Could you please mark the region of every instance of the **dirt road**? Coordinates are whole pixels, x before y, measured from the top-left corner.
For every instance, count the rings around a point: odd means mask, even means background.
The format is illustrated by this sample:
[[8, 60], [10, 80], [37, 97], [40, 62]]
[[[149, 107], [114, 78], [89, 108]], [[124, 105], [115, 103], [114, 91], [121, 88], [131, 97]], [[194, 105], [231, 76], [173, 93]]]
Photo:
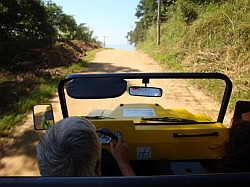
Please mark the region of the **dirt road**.
[[[14, 136], [8, 140], [8, 146], [4, 147], [2, 154], [1, 152], [0, 171], [0, 176], [35, 176], [40, 174], [37, 167], [35, 146], [43, 132], [38, 132], [33, 130], [33, 125], [32, 114], [30, 114], [26, 122], [23, 126], [17, 128]], [[157, 63], [142, 52], [129, 50], [105, 50], [96, 54], [96, 58], [85, 67], [82, 71], [82, 73], [119, 72], [162, 72], [167, 71], [157, 64]], [[196, 90], [188, 85], [184, 82], [181, 83], [184, 90], [180, 90], [175, 86], [178, 82], [174, 82], [168, 85], [169, 92], [173, 92], [177, 93], [165, 96], [168, 100], [167, 107], [173, 107], [186, 106], [191, 111], [195, 110], [206, 111], [215, 111], [218, 104], [198, 90]], [[50, 100], [54, 110], [55, 120], [57, 121], [62, 118], [58, 97], [56, 96]], [[96, 107], [92, 105], [94, 108], [101, 105], [103, 107], [113, 107], [112, 102], [96, 103]], [[71, 102], [67, 104], [75, 106], [73, 108], [79, 109], [83, 105], [78, 102]], [[231, 114], [228, 114], [224, 124], [229, 124], [230, 120]], [[181, 97], [181, 93], [186, 95], [185, 100]], [[158, 82], [157, 84], [163, 86], [162, 82]], [[87, 111], [92, 109], [85, 107]], [[193, 107], [189, 108], [191, 102]]]

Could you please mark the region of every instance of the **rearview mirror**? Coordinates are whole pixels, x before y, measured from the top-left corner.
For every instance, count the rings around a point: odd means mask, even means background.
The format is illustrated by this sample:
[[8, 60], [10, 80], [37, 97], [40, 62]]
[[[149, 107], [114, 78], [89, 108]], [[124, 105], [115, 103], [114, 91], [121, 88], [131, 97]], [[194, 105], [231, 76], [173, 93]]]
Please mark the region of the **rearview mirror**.
[[129, 94], [135, 96], [140, 96], [155, 97], [161, 97], [162, 95], [162, 90], [161, 88], [151, 87], [142, 87], [136, 86], [132, 86], [130, 87], [129, 88]]
[[42, 105], [35, 105], [33, 108], [33, 116], [34, 126], [35, 130], [43, 130], [47, 129], [55, 123], [54, 121], [54, 117], [52, 108], [51, 104], [44, 104]]

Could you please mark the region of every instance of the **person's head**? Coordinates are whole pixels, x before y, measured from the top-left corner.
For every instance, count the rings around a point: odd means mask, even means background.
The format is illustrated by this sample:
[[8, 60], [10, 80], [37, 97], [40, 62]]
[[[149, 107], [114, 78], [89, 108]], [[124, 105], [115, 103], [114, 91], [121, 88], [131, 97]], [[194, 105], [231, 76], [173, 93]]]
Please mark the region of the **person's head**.
[[95, 128], [87, 119], [80, 117], [68, 117], [58, 122], [53, 126], [49, 128], [40, 140], [39, 144], [36, 146], [37, 150], [37, 157], [39, 169], [42, 176], [101, 176], [101, 165], [100, 161], [101, 157], [101, 148], [100, 141], [97, 134]]

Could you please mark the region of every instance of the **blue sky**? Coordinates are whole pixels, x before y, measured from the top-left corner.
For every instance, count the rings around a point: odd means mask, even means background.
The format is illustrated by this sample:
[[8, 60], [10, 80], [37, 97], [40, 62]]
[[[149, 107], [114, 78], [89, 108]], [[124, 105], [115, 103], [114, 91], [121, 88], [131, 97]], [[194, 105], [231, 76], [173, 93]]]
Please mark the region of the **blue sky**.
[[94, 31], [94, 36], [96, 36], [100, 42], [104, 42], [105, 37], [105, 41], [106, 47], [113, 46], [122, 46], [120, 45], [129, 46], [125, 37], [129, 31], [133, 30], [135, 26], [135, 22], [139, 20], [134, 15], [136, 10], [137, 4], [138, 6], [140, 0], [80, 0], [51, 0], [59, 6], [61, 6], [64, 13], [70, 15], [74, 16], [75, 20], [76, 20], [77, 24], [85, 23], [87, 27]]

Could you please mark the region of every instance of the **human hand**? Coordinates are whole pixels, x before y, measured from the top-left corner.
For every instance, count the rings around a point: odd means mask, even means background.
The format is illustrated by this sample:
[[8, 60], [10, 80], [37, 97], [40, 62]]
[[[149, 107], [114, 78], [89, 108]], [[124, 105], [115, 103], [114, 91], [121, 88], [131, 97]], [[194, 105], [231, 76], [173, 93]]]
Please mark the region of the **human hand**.
[[250, 123], [250, 112], [246, 112], [241, 115], [241, 119], [245, 121], [249, 121]]
[[129, 149], [128, 145], [123, 138], [124, 137], [119, 137], [118, 140], [117, 144], [114, 147], [114, 145], [111, 141], [110, 146], [110, 151], [117, 163], [121, 171], [124, 176], [131, 176], [135, 175], [135, 174], [130, 165], [129, 158]]
[[118, 163], [125, 163], [129, 162], [129, 148], [127, 144], [123, 138], [124, 137], [119, 137], [116, 146], [111, 142], [110, 145], [110, 151], [113, 156], [117, 162]]

